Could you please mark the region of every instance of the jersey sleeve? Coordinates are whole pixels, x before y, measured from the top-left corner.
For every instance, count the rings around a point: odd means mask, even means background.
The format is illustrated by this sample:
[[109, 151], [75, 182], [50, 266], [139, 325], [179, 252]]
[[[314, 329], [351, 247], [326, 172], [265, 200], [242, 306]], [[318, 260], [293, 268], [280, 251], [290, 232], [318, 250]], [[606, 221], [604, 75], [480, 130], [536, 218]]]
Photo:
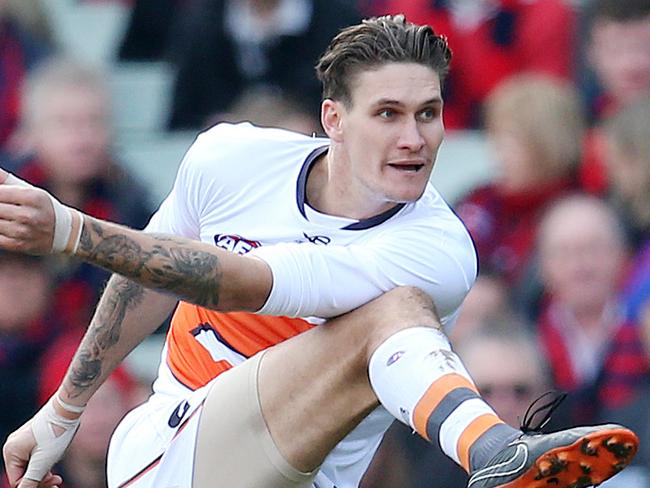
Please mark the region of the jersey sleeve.
[[430, 228], [415, 226], [409, 229], [390, 232], [368, 243], [345, 246], [320, 246], [307, 243], [280, 244], [257, 249], [253, 252], [270, 266], [273, 276], [273, 285], [269, 298], [259, 313], [272, 315], [333, 317], [347, 312], [362, 305], [397, 286], [415, 286], [426, 292], [432, 297], [440, 315], [452, 317], [475, 280], [477, 269], [475, 253], [468, 233], [432, 233]]
[[145, 231], [177, 235], [198, 240], [200, 236], [201, 217], [208, 206], [215, 204], [214, 200], [219, 199], [223, 192], [221, 181], [218, 177], [219, 166], [227, 149], [223, 143], [225, 129], [217, 126], [207, 132], [200, 134], [184, 156], [178, 171], [171, 191], [149, 221]]

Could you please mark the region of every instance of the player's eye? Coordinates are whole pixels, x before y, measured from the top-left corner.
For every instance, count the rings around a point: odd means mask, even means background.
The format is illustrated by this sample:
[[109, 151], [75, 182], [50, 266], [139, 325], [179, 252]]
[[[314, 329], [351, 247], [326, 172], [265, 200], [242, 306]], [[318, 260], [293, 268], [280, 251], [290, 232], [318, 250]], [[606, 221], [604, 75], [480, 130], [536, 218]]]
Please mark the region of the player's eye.
[[439, 112], [439, 110], [432, 108], [428, 108], [423, 110], [417, 115], [419, 115], [419, 119], [423, 121], [429, 121], [433, 120], [438, 116]]
[[394, 110], [393, 110], [389, 108], [384, 108], [386, 109], [383, 109], [378, 112], [378, 116], [385, 119], [389, 119], [393, 117], [395, 114]]

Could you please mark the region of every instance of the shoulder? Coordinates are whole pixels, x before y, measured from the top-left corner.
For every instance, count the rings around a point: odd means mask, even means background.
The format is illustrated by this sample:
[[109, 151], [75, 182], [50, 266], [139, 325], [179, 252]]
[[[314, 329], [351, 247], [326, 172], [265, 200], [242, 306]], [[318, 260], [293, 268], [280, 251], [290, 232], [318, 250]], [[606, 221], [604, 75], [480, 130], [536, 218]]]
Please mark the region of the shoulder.
[[297, 174], [308, 155], [318, 147], [329, 144], [326, 139], [310, 137], [290, 131], [272, 128], [261, 128], [248, 123], [233, 124], [223, 123], [215, 126], [199, 135], [188, 151], [179, 170], [179, 176], [186, 186], [199, 188], [212, 191], [229, 188], [235, 191], [242, 191], [251, 185], [262, 184], [266, 186], [272, 181], [286, 180], [290, 174]]
[[213, 156], [226, 152], [255, 153], [261, 149], [307, 145], [313, 145], [315, 141], [323, 139], [312, 138], [303, 134], [283, 129], [256, 126], [248, 122], [234, 124], [228, 123], [220, 123], [199, 134], [193, 146], [200, 151], [204, 151]]

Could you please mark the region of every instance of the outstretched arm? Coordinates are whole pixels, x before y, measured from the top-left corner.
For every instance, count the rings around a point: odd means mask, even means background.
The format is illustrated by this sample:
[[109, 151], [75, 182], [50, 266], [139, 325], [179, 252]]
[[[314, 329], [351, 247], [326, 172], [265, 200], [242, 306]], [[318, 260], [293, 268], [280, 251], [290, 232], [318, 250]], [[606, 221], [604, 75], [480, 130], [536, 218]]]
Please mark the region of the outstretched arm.
[[253, 257], [234, 254], [212, 245], [180, 237], [145, 233], [85, 216], [79, 245], [75, 253], [78, 258], [129, 278], [148, 288], [164, 291], [186, 301], [208, 308], [221, 310], [256, 311], [263, 306], [271, 290], [272, 278], [270, 269], [264, 261]]
[[[36, 416], [9, 437], [3, 451], [11, 487], [29, 488], [58, 486], [60, 479], [48, 470], [60, 458], [75, 432], [81, 409], [109, 374], [136, 345], [156, 328], [169, 313], [179, 297], [193, 303], [222, 310], [256, 310], [262, 306], [270, 290], [272, 281], [269, 268], [257, 258], [238, 256], [209, 245], [181, 238], [148, 234], [91, 218], [62, 205], [44, 191], [12, 178], [9, 184], [0, 184], [0, 248], [11, 251], [38, 254], [61, 252], [73, 254], [86, 261], [118, 273], [109, 282], [86, 334], [57, 393]], [[0, 169], [0, 183], [5, 182], [8, 175]], [[146, 290], [144, 286], [156, 288], [164, 293]]]
[[90, 217], [63, 205], [42, 189], [34, 187], [0, 170], [0, 199], [0, 249], [31, 254], [46, 254], [52, 252], [61, 252], [74, 255], [85, 261], [126, 277], [146, 287], [166, 292], [186, 301], [209, 308], [223, 310], [256, 311], [264, 305], [272, 287], [272, 274], [270, 268], [260, 259], [250, 256], [241, 256], [201, 242], [180, 237], [151, 234]]

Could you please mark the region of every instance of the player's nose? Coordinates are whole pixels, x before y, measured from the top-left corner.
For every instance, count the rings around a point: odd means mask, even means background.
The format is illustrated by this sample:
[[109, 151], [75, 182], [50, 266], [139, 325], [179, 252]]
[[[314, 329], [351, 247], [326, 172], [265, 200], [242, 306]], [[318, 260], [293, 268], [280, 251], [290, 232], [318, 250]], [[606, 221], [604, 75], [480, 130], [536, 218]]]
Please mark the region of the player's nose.
[[423, 148], [425, 144], [425, 140], [423, 136], [416, 120], [405, 120], [401, 127], [400, 135], [398, 143], [401, 149], [407, 149], [412, 152], [416, 152]]

